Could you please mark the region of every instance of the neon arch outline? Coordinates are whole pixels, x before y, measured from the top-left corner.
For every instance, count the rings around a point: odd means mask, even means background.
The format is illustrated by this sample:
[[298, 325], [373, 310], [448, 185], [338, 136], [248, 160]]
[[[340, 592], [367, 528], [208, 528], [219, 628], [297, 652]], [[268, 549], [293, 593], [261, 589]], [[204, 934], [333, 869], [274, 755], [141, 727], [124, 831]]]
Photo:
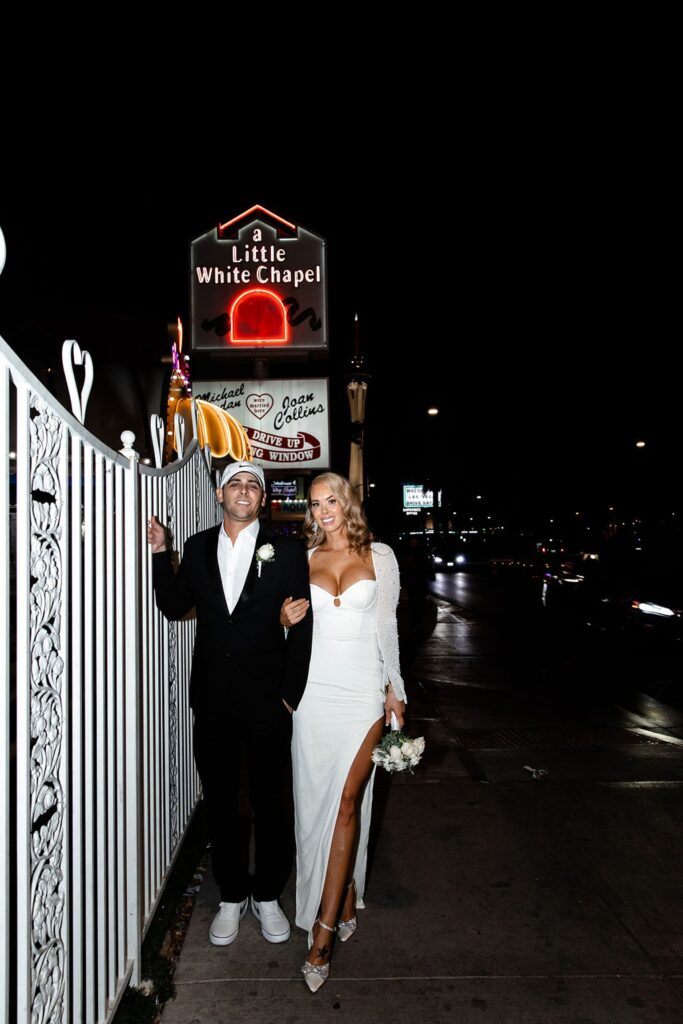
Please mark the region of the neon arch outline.
[[[290, 340], [290, 333], [286, 309], [280, 296], [268, 289], [254, 288], [243, 292], [235, 297], [229, 310], [230, 322], [232, 326], [231, 335], [231, 344], [235, 346], [242, 345], [249, 346], [274, 345], [287, 345]], [[266, 295], [280, 305], [282, 316], [282, 322], [284, 326], [284, 337], [272, 339], [235, 339], [233, 332], [234, 328], [234, 312], [239, 303], [253, 294]]]

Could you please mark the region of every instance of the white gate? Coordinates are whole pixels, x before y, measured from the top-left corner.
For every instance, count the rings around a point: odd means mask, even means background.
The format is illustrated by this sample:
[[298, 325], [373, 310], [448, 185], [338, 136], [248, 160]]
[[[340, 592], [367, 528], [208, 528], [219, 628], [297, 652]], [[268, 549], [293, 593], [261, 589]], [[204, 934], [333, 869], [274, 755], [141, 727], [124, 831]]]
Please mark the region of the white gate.
[[[65, 364], [75, 416], [62, 408], [0, 338], [0, 671], [0, 826], [6, 838], [0, 885], [0, 1015], [19, 1024], [91, 1024], [108, 1020], [127, 982], [138, 982], [141, 942], [198, 799], [199, 785], [193, 763], [188, 686], [195, 622], [168, 623], [155, 609], [151, 581], [151, 558], [146, 541], [146, 521], [152, 512], [171, 527], [179, 553], [187, 536], [220, 520], [209, 465], [194, 439], [181, 459], [162, 470], [141, 465], [132, 449], [119, 454], [102, 444], [81, 425], [92, 375], [90, 360], [74, 343], [65, 343]], [[82, 361], [85, 377], [81, 390], [76, 384], [72, 364]]]

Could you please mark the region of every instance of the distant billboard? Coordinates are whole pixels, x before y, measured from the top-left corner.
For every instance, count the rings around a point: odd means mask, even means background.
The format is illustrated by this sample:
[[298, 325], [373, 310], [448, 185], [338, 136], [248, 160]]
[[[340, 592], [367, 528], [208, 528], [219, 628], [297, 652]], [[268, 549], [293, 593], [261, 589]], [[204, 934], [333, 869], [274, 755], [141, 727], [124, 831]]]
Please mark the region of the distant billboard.
[[253, 207], [191, 241], [191, 344], [194, 351], [219, 351], [241, 355], [252, 350], [318, 350], [327, 348], [326, 244], [323, 238], [259, 206]]
[[[404, 511], [410, 511], [422, 509], [432, 509], [434, 506], [434, 500], [433, 491], [429, 490], [425, 491], [423, 485], [415, 484], [403, 484], [403, 505]], [[441, 504], [441, 492], [439, 492], [438, 498], [439, 508]]]

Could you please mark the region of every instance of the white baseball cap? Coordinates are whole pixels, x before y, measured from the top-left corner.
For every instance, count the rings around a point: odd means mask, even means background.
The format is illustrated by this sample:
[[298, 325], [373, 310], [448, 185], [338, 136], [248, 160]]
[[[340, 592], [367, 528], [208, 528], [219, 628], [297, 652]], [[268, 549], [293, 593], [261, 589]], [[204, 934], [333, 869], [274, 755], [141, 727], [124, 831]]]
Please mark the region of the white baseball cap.
[[252, 462], [233, 462], [226, 467], [221, 475], [219, 487], [221, 488], [236, 474], [242, 472], [248, 473], [257, 478], [263, 490], [265, 491], [265, 477], [263, 469], [258, 465]]

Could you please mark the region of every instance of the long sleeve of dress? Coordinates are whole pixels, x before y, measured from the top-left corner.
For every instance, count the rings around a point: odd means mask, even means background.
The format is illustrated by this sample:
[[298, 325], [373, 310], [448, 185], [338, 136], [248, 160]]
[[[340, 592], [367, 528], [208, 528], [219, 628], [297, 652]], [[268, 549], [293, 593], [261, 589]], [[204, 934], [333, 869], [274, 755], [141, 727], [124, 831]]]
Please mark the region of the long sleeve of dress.
[[399, 568], [395, 555], [388, 545], [374, 542], [371, 546], [378, 587], [377, 627], [379, 646], [383, 664], [385, 686], [391, 682], [396, 697], [400, 700], [406, 701], [405, 687], [400, 670], [398, 634], [396, 612], [400, 590]]

